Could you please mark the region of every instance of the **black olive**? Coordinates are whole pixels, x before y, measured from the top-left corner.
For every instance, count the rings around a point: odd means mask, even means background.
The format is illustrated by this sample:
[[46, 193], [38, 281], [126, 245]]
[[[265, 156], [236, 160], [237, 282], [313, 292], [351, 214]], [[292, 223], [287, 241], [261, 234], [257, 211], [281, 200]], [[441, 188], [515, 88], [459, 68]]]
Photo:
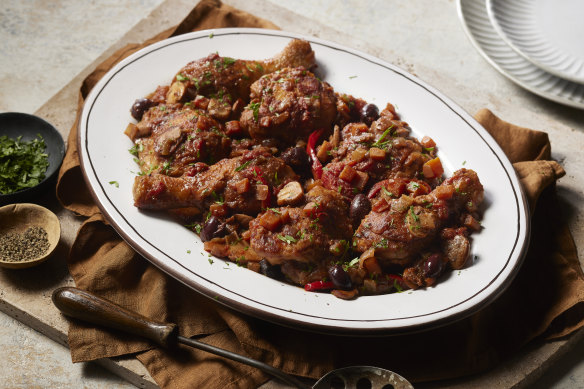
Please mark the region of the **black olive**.
[[442, 272], [444, 265], [441, 256], [438, 254], [433, 254], [428, 257], [424, 263], [423, 268], [424, 273], [425, 277], [434, 278], [438, 277]]
[[200, 235], [201, 241], [205, 242], [217, 237], [221, 237], [226, 235], [227, 231], [225, 223], [221, 222], [221, 220], [215, 216], [211, 216], [205, 223], [201, 231]]
[[262, 259], [260, 262], [260, 270], [262, 274], [268, 277], [275, 279], [281, 279], [283, 278], [283, 274], [279, 265], [271, 265], [266, 259]]
[[368, 125], [371, 125], [373, 121], [377, 120], [379, 117], [379, 111], [378, 107], [374, 104], [367, 104], [362, 107], [360, 114], [361, 120], [361, 121]]
[[335, 287], [339, 289], [352, 289], [352, 284], [351, 279], [347, 272], [343, 268], [339, 263], [329, 268], [328, 274]]
[[288, 165], [297, 173], [305, 171], [310, 170], [310, 160], [308, 155], [305, 149], [301, 147], [291, 147], [286, 150], [281, 154], [280, 158]]
[[369, 199], [363, 194], [357, 194], [353, 199], [351, 203], [350, 210], [350, 216], [353, 221], [357, 223], [361, 221], [371, 210], [371, 205]]
[[137, 120], [140, 121], [142, 118], [144, 113], [150, 108], [155, 105], [155, 104], [156, 103], [149, 99], [145, 98], [140, 98], [142, 99], [137, 99], [132, 106], [130, 112], [132, 116], [133, 117]]

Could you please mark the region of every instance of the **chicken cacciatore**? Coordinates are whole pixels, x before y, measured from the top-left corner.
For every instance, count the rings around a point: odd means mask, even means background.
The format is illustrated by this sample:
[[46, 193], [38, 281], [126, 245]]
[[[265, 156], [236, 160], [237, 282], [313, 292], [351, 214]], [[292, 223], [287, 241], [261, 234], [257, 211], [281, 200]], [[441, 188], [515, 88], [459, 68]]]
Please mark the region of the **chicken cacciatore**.
[[471, 234], [480, 231], [480, 212], [484, 191], [476, 172], [461, 168], [446, 178], [435, 142], [428, 135], [417, 140], [390, 102], [381, 109], [365, 100], [335, 91], [332, 86], [315, 75], [315, 55], [309, 42], [294, 39], [275, 57], [264, 60], [241, 60], [213, 54], [189, 63], [176, 73], [169, 84], [160, 86], [148, 96], [137, 99], [129, 110], [134, 120], [124, 131], [134, 144], [131, 150], [140, 168], [133, 187], [134, 206], [169, 213], [199, 236], [207, 252], [269, 277], [304, 287], [308, 291], [329, 292], [342, 299], [430, 287], [446, 272], [468, 266], [471, 249]]

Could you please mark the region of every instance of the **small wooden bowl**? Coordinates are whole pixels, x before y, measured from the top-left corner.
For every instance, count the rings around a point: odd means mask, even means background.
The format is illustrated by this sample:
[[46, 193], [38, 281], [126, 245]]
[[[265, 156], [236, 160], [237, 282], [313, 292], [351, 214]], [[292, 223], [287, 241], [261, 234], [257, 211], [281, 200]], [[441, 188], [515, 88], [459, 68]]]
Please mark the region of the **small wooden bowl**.
[[49, 210], [39, 205], [27, 203], [12, 204], [0, 207], [0, 236], [9, 233], [23, 233], [27, 228], [36, 226], [41, 227], [47, 232], [47, 238], [49, 243], [49, 247], [45, 253], [36, 258], [24, 261], [6, 261], [0, 260], [0, 267], [15, 269], [26, 268], [38, 265], [49, 258], [59, 243], [61, 233], [61, 229], [59, 220], [55, 214]]

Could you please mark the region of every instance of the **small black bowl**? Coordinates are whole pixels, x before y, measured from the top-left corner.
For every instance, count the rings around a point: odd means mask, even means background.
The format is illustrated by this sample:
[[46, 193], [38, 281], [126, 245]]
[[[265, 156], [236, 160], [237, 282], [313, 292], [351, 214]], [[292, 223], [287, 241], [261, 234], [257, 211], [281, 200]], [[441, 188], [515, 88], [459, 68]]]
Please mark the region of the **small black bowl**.
[[10, 112], [5, 113], [0, 113], [0, 136], [7, 136], [14, 139], [20, 136], [22, 141], [30, 141], [37, 138], [37, 133], [41, 135], [45, 143], [46, 147], [45, 151], [48, 155], [48, 159], [49, 165], [46, 171], [44, 180], [34, 187], [25, 189], [8, 194], [0, 194], [0, 205], [25, 201], [29, 200], [34, 196], [45, 194], [55, 182], [54, 179], [60, 167], [64, 157], [65, 151], [65, 145], [62, 136], [51, 124], [36, 116], [24, 113]]

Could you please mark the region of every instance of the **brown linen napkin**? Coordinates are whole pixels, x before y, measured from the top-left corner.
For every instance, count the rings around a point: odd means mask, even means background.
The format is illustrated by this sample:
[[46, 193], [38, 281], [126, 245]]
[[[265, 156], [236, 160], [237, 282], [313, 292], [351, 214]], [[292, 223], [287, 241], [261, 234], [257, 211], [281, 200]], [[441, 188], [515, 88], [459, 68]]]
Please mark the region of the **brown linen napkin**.
[[[60, 172], [57, 194], [63, 205], [75, 213], [89, 217], [79, 231], [68, 260], [69, 269], [78, 287], [105, 297], [146, 316], [179, 324], [180, 334], [259, 359], [291, 373], [316, 378], [334, 368], [355, 364], [380, 366], [396, 371], [414, 382], [454, 378], [483, 371], [496, 365], [538, 336], [552, 339], [567, 335], [584, 325], [584, 278], [571, 235], [561, 216], [554, 188], [555, 181], [565, 174], [562, 167], [550, 159], [550, 146], [547, 134], [515, 126], [501, 120], [486, 109], [475, 116], [502, 146], [517, 171], [533, 213], [531, 243], [523, 266], [513, 283], [499, 299], [469, 318], [427, 332], [396, 337], [354, 338], [311, 333], [268, 323], [230, 310], [196, 293], [163, 273], [133, 251], [104, 220], [83, 181], [76, 148], [77, 125], [71, 131], [67, 156]], [[179, 351], [168, 352], [139, 339], [113, 331], [107, 331], [74, 321], [70, 324], [69, 341], [73, 362], [133, 354], [144, 364], [158, 384], [164, 388], [254, 388], [268, 378], [257, 370], [196, 350], [181, 347]], [[272, 24], [212, 0], [202, 0], [176, 29], [166, 31], [146, 43], [196, 29], [238, 26], [276, 28]], [[79, 108], [90, 89], [109, 68], [143, 45], [128, 45], [99, 66], [85, 81], [81, 89]]]

